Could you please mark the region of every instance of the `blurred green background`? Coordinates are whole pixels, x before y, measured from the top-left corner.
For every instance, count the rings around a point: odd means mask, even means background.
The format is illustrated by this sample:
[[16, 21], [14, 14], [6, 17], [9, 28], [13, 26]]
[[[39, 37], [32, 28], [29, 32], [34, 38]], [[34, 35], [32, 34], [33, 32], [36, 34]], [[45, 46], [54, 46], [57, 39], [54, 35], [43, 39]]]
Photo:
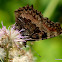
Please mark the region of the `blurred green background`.
[[[36, 10], [41, 11], [44, 16], [44, 17], [48, 17], [51, 21], [58, 22], [60, 22], [61, 26], [62, 24], [62, 0], [0, 0], [0, 27], [3, 27], [1, 25], [1, 21], [3, 21], [3, 24], [8, 27], [9, 26], [15, 23], [15, 18], [14, 11], [20, 7], [26, 6], [27, 4], [32, 5], [33, 3], [34, 9], [38, 9]], [[59, 36], [52, 38], [44, 40], [42, 40], [34, 42], [35, 43], [31, 46], [35, 49], [33, 50], [32, 50], [34, 54], [34, 56], [38, 57], [37, 58], [36, 62], [62, 62], [62, 60], [54, 60], [57, 59], [62, 59], [62, 35], [59, 35]], [[41, 57], [38, 56], [37, 53], [41, 55]]]

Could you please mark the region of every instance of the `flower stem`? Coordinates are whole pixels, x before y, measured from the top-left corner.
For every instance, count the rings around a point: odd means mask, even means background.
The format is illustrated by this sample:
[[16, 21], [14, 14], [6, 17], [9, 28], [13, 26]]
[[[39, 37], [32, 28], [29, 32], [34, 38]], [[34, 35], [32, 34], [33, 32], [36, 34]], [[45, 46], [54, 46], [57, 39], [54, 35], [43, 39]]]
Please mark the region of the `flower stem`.
[[6, 52], [6, 62], [9, 62], [9, 59], [8, 61], [9, 57], [9, 49], [7, 47]]

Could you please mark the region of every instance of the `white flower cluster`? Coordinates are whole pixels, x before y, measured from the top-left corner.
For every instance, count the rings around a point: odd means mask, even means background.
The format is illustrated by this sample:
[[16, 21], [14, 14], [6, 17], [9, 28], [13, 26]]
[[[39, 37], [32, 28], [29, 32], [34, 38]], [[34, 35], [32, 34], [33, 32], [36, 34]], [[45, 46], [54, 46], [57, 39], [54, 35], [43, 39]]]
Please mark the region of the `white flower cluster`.
[[[12, 28], [6, 29], [6, 27], [4, 25], [1, 30], [0, 28], [0, 56], [2, 59], [6, 57], [6, 52], [8, 51], [9, 52], [11, 48], [15, 48], [13, 47], [20, 49], [22, 48], [23, 44], [22, 43], [26, 41], [20, 38], [22, 37], [19, 32], [20, 31], [15, 30]], [[7, 49], [8, 49], [8, 50], [7, 51]], [[17, 54], [17, 53], [16, 52], [16, 54]]]
[[[33, 57], [31, 56], [33, 56], [31, 52], [28, 51], [27, 53], [24, 49], [21, 48], [23, 48], [23, 44], [22, 43], [26, 41], [22, 38], [23, 36], [22, 37], [18, 30], [14, 30], [13, 28], [6, 29], [6, 27], [4, 25], [2, 29], [0, 29], [0, 60], [3, 59], [4, 61], [5, 62], [9, 62], [7, 61], [12, 62], [33, 62]], [[8, 58], [9, 58], [9, 59], [8, 60]]]

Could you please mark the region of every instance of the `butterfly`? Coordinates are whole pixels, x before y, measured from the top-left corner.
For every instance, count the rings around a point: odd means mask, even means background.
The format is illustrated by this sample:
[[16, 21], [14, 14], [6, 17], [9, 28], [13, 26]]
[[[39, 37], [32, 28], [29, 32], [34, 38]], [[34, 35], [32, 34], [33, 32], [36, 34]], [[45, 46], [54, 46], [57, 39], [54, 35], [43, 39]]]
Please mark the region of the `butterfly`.
[[[20, 30], [18, 31], [22, 30], [21, 33], [23, 37], [24, 35], [26, 38], [26, 40], [30, 40], [33, 41], [46, 39], [54, 37], [60, 35], [62, 33], [62, 29], [59, 23], [58, 22], [54, 23], [55, 22], [51, 21], [46, 17], [44, 18], [41, 12], [38, 11], [33, 8], [33, 5], [29, 6], [30, 5], [25, 6], [21, 8], [19, 8], [19, 9], [15, 11], [15, 21], [16, 19], [15, 29]], [[24, 43], [25, 45], [27, 44], [25, 43]], [[21, 29], [25, 29], [23, 30]]]

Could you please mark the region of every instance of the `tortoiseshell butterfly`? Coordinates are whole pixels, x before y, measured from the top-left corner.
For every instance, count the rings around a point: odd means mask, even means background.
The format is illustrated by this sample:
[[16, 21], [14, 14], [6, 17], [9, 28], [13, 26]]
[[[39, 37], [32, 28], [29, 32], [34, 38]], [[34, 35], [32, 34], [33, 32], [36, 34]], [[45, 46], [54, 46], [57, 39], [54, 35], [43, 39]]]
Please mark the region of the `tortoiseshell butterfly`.
[[[54, 37], [60, 35], [62, 32], [62, 28], [61, 28], [59, 23], [55, 22], [57, 23], [55, 23], [51, 21], [47, 18], [44, 18], [42, 14], [40, 14], [42, 13], [38, 11], [33, 8], [33, 5], [29, 6], [28, 4], [27, 6], [20, 8], [17, 10], [15, 12], [16, 23], [15, 26], [16, 28], [14, 29], [22, 30], [20, 29], [25, 29], [25, 30], [21, 32], [22, 36], [26, 36], [26, 40], [29, 40], [27, 39], [32, 40], [34, 41], [35, 40], [41, 40]], [[26, 44], [26, 43], [25, 42], [25, 44]]]

